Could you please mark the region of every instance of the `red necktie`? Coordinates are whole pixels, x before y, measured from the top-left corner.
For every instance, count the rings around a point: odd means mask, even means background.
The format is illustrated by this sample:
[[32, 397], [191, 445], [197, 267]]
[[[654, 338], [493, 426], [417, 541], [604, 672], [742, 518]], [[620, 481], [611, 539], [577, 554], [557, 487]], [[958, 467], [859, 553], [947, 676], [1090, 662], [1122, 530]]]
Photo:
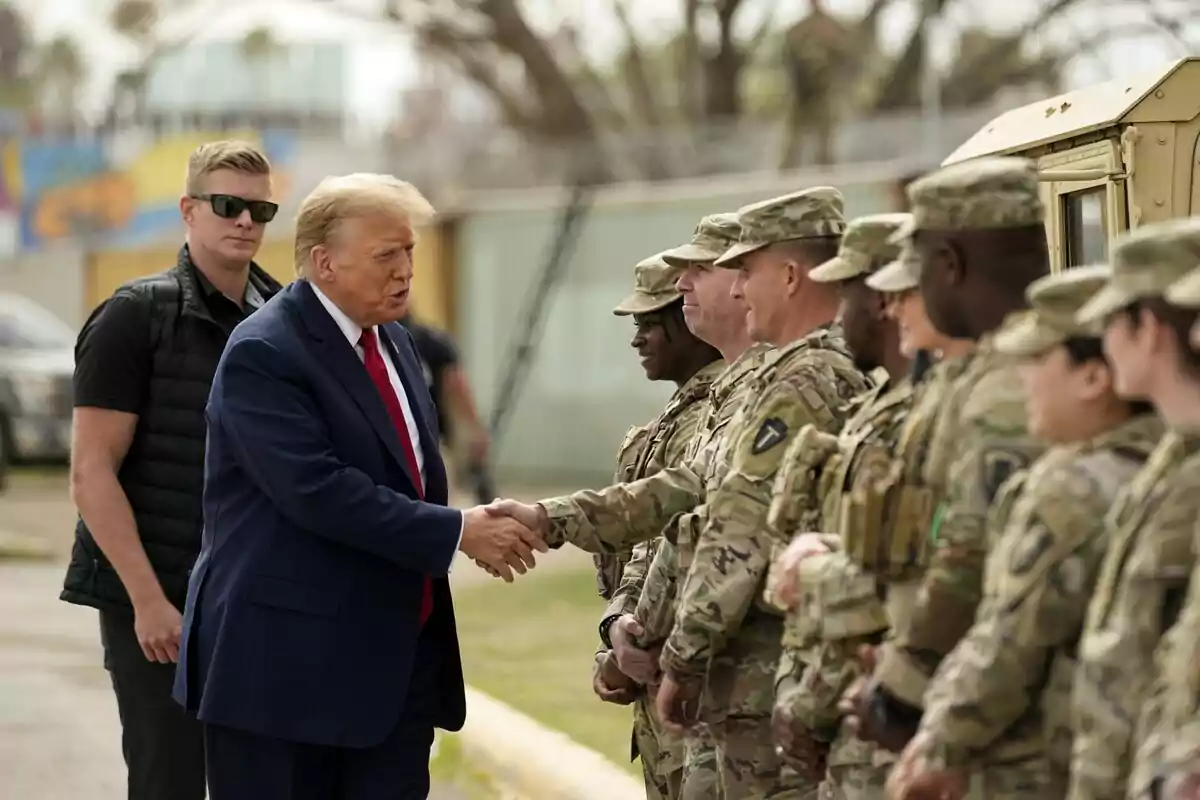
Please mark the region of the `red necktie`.
[[[400, 442], [417, 491], [418, 499], [423, 499], [424, 494], [421, 475], [415, 452], [401, 403], [391, 383], [378, 343], [378, 339], [374, 329], [364, 329], [359, 340], [364, 352], [364, 364], [390, 416]], [[424, 581], [420, 613], [420, 626], [424, 626], [432, 612], [433, 604], [432, 580], [427, 576]]]

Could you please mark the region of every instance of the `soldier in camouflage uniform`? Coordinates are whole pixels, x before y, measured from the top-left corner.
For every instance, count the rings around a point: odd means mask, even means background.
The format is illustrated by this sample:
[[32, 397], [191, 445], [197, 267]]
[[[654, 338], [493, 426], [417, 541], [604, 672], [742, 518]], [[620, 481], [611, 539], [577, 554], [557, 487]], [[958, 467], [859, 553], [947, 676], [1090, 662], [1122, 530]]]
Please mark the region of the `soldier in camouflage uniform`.
[[991, 510], [989, 530], [998, 537], [988, 556], [983, 600], [973, 627], [941, 665], [925, 697], [925, 711], [916, 737], [907, 747], [891, 780], [896, 800], [934, 796], [962, 797], [972, 784], [979, 798], [1060, 800], [1066, 792], [1071, 760], [1071, 688], [1076, 669], [1076, 646], [1109, 540], [1104, 517], [1119, 492], [1145, 463], [1164, 431], [1152, 408], [1117, 397], [1097, 333], [1075, 321], [1076, 312], [1106, 283], [1108, 266], [1075, 269], [1034, 282], [1029, 291], [1032, 311], [1013, 317], [994, 339], [997, 351], [1022, 359], [1031, 433], [1052, 446], [1036, 463], [1006, 482]]
[[821, 187], [740, 208], [741, 238], [716, 264], [739, 267], [734, 294], [745, 301], [751, 336], [779, 347], [753, 376], [748, 403], [737, 411], [724, 436], [702, 451], [688, 467], [668, 469], [640, 482], [543, 501], [535, 508], [509, 502], [493, 505], [494, 513], [511, 513], [542, 532], [551, 547], [568, 541], [592, 552], [616, 549], [650, 537], [672, 517], [706, 507], [677, 530], [681, 561], [691, 564], [680, 590], [677, 623], [662, 650], [658, 707], [665, 722], [684, 727], [706, 723], [719, 744], [723, 788], [729, 798], [802, 797], [812, 783], [782, 767], [771, 742], [770, 727], [774, 672], [778, 661], [782, 620], [760, 600], [772, 543], [765, 531], [771, 484], [789, 439], [808, 423], [828, 432], [842, 426], [845, 402], [868, 386], [847, 352], [834, 320], [837, 302], [833, 293], [807, 279], [808, 270], [833, 256], [844, 224], [842, 196], [835, 189]]
[[[1169, 636], [1178, 649], [1173, 649], [1171, 657], [1164, 660], [1161, 671], [1166, 708], [1176, 715], [1167, 719], [1160, 737], [1165, 741], [1155, 787], [1157, 800], [1200, 800], [1200, 671], [1200, 656], [1200, 563], [1191, 574], [1188, 596], [1178, 622]], [[1172, 305], [1200, 311], [1200, 266], [1168, 290], [1166, 298]], [[1191, 349], [1200, 353], [1200, 317], [1191, 329]], [[1200, 525], [1196, 526], [1193, 542], [1193, 553], [1200, 553]]]
[[[989, 506], [1003, 482], [1034, 459], [1040, 450], [1026, 431], [1024, 394], [1015, 358], [997, 352], [992, 338], [1006, 315], [1027, 305], [1025, 291], [1030, 283], [1048, 272], [1048, 254], [1036, 167], [1024, 158], [986, 158], [948, 167], [913, 182], [907, 189], [914, 214], [911, 225], [900, 232], [904, 270], [917, 275], [929, 318], [945, 336], [976, 339], [975, 349], [955, 367], [958, 374], [936, 394], [936, 409], [913, 408], [930, 431], [916, 443], [925, 451], [917, 462], [906, 453], [914, 444], [901, 438], [900, 455], [886, 478], [873, 484], [901, 538], [913, 546], [915, 564], [921, 563], [924, 536], [914, 537], [913, 524], [930, 520], [927, 536], [933, 547], [921, 578], [910, 585], [888, 587], [890, 637], [880, 648], [869, 686], [857, 688], [849, 702], [860, 737], [899, 753], [917, 729], [927, 685], [942, 658], [949, 653], [972, 625], [983, 590], [983, 567], [989, 544], [986, 525]], [[920, 465], [920, 478], [914, 481], [912, 466]]]
[[[614, 315], [633, 316], [636, 330], [631, 343], [638, 351], [649, 380], [673, 380], [679, 387], [661, 414], [649, 424], [631, 429], [618, 452], [615, 482], [629, 482], [682, 462], [696, 435], [712, 381], [726, 368], [716, 349], [694, 336], [687, 327], [682, 312], [682, 295], [674, 286], [684, 270], [667, 263], [660, 254], [642, 261], [635, 268], [635, 291], [614, 309]], [[613, 658], [611, 649], [603, 648], [596, 654], [593, 683], [598, 695], [606, 701], [624, 704], [635, 695], [632, 755], [641, 758], [648, 799], [678, 798], [684, 768], [684, 748], [682, 739], [661, 729], [653, 713], [652, 701], [644, 690], [634, 692], [632, 680], [622, 687], [608, 686], [604, 676], [605, 662]], [[618, 614], [637, 599], [658, 539], [638, 545], [632, 553], [596, 555], [599, 592], [610, 603], [604, 615]]]
[[1200, 357], [1187, 343], [1197, 313], [1171, 305], [1162, 297], [1169, 287], [1195, 267], [1200, 257], [1200, 221], [1192, 219], [1142, 227], [1113, 244], [1111, 277], [1104, 288], [1079, 313], [1081, 323], [1103, 325], [1105, 349], [1114, 366], [1118, 393], [1152, 402], [1170, 430], [1110, 512], [1111, 541], [1089, 609], [1080, 645], [1074, 697], [1075, 733], [1069, 799], [1074, 800], [1117, 800], [1125, 796], [1140, 797], [1148, 790], [1158, 765], [1162, 731], [1168, 735], [1177, 710], [1187, 718], [1187, 709], [1166, 709], [1167, 695], [1155, 690], [1157, 654], [1166, 664], [1195, 654], [1195, 642], [1162, 638], [1179, 616], [1195, 559], [1193, 543], [1200, 506], [1200, 419], [1195, 398], [1200, 395]]
[[[881, 798], [888, 767], [874, 764], [874, 748], [842, 726], [837, 702], [858, 674], [857, 645], [874, 640], [887, 629], [887, 619], [879, 598], [878, 580], [892, 573], [882, 506], [861, 504], [868, 496], [857, 488], [880, 478], [876, 471], [888, 467], [914, 394], [895, 323], [885, 315], [885, 297], [869, 287], [865, 279], [898, 255], [899, 247], [887, 240], [908, 220], [908, 214], [885, 214], [855, 219], [847, 228], [838, 257], [810, 273], [811, 280], [837, 283], [842, 299], [840, 318], [857, 365], [865, 371], [883, 368], [887, 378], [855, 401], [857, 409], [837, 437], [807, 429], [793, 439], [776, 480], [769, 523], [779, 540], [786, 540], [812, 511], [819, 511], [816, 530], [832, 533], [835, 552], [807, 560], [799, 574], [798, 588], [778, 598], [770, 580], [766, 599], [787, 613], [777, 678], [774, 720], [775, 740], [785, 759], [798, 759], [793, 765], [802, 772], [815, 769], [823, 800]], [[832, 743], [825, 765], [811, 763], [813, 738]], [[820, 475], [815, 486], [809, 478]]]
[[[693, 332], [718, 344], [731, 365], [712, 383], [686, 457], [690, 458], [712, 439], [719, 437], [744, 397], [745, 377], [760, 365], [767, 346], [753, 345], [746, 330], [744, 308], [730, 296], [732, 277], [726, 270], [714, 270], [711, 264], [737, 240], [740, 230], [736, 213], [713, 214], [701, 219], [690, 242], [662, 253], [663, 260], [682, 272], [677, 284], [684, 299], [684, 311]], [[608, 633], [620, 666], [641, 683], [648, 684], [646, 714], [653, 714], [653, 697], [658, 681], [658, 655], [672, 628], [676, 610], [676, 590], [680, 580], [678, 550], [666, 536], [657, 539], [652, 558], [638, 585], [624, 582], [601, 624]], [[715, 745], [705, 728], [698, 728], [685, 733], [682, 776], [676, 796], [688, 800], [721, 800]]]

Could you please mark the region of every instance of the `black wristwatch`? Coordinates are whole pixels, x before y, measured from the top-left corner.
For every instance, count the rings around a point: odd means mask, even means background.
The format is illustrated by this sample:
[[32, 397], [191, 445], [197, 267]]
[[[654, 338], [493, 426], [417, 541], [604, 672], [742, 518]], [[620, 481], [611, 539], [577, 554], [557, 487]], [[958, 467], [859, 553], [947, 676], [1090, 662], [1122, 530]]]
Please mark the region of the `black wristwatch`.
[[621, 614], [615, 614], [604, 617], [600, 623], [598, 628], [600, 639], [607, 649], [611, 650], [613, 646], [610, 639], [609, 634], [610, 629], [615, 622], [620, 618]]

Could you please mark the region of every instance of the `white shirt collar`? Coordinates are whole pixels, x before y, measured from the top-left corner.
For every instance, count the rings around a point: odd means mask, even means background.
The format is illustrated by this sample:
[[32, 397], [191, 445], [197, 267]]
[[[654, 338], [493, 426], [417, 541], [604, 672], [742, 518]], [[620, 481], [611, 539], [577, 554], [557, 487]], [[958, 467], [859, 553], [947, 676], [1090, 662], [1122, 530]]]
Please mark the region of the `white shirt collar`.
[[363, 330], [362, 327], [352, 320], [310, 280], [309, 285], [322, 305], [326, 309], [352, 346], [358, 348]]

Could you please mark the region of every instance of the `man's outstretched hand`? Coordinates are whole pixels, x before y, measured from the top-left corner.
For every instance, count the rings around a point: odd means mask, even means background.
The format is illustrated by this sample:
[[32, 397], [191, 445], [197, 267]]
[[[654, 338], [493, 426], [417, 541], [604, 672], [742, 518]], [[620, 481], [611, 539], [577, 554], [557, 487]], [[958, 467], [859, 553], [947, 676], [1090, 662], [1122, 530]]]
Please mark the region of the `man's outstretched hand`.
[[493, 574], [511, 583], [514, 579], [514, 572], [524, 574], [535, 565], [534, 551], [547, 552], [549, 548], [540, 534], [533, 531], [518, 518], [491, 513], [486, 506], [477, 506], [463, 512], [464, 523], [460, 550], [478, 564]]
[[496, 498], [492, 503], [484, 507], [490, 515], [501, 518], [507, 517], [516, 520], [543, 538], [548, 534], [549, 521], [544, 509], [539, 504], [527, 504], [516, 500]]

